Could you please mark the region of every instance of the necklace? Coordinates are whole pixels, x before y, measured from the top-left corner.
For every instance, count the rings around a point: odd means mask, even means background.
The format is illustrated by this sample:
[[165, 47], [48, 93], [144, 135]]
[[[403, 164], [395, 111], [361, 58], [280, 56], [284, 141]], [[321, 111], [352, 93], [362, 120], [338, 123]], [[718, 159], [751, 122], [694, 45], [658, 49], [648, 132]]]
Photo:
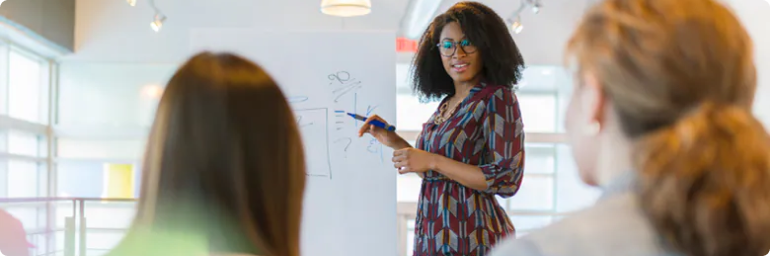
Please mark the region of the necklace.
[[[448, 104], [450, 100], [448, 99], [439, 107], [439, 111], [438, 115], [434, 119], [434, 124], [438, 125], [448, 120], [454, 113], [459, 104], [461, 104], [467, 96], [473, 87], [470, 87], [466, 89], [462, 95], [466, 95], [466, 96], [462, 98], [458, 98], [459, 100], [454, 104], [453, 104], [452, 108], [448, 108]], [[446, 111], [449, 110], [449, 112]]]
[[448, 105], [449, 100], [445, 102], [440, 106], [438, 115], [434, 120], [434, 124], [438, 125], [445, 122], [446, 121], [454, 114], [456, 107], [463, 101], [459, 101], [456, 103], [452, 105], [454, 106], [450, 109], [448, 110], [451, 111], [447, 113]]

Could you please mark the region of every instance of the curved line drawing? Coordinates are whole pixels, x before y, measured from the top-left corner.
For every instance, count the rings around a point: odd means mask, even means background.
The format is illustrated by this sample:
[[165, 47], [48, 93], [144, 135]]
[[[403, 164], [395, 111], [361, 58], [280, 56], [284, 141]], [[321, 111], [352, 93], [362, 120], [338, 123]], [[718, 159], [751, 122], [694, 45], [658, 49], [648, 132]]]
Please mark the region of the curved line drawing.
[[369, 151], [371, 153], [375, 153], [375, 154], [379, 152], [377, 146], [378, 142], [377, 139], [372, 139], [370, 142], [368, 148], [367, 146], [367, 151]]
[[352, 92], [357, 90], [363, 87], [360, 85], [356, 85], [358, 86], [347, 87], [346, 90], [336, 96], [334, 100], [335, 103], [339, 102], [339, 99], [346, 94], [350, 92]]
[[297, 124], [300, 128], [305, 127], [311, 125], [315, 124], [314, 123], [314, 122], [307, 123], [305, 124], [301, 124], [301, 123], [303, 116], [301, 116], [301, 115], [297, 117]]
[[344, 149], [344, 150], [346, 153], [348, 149], [352, 142], [352, 140], [353, 139], [345, 137], [347, 138], [342, 138], [335, 140], [335, 144], [336, 143], [343, 141], [347, 141], [347, 143]]
[[288, 101], [291, 103], [295, 103], [304, 102], [308, 100], [309, 98], [306, 96], [294, 96], [292, 97], [288, 97]]
[[[331, 74], [328, 76], [329, 80], [336, 80], [340, 82], [341, 83], [343, 83], [349, 80], [350, 78], [350, 74], [346, 71], [340, 71], [333, 74]], [[343, 79], [341, 76], [341, 75], [345, 75], [347, 77]]]

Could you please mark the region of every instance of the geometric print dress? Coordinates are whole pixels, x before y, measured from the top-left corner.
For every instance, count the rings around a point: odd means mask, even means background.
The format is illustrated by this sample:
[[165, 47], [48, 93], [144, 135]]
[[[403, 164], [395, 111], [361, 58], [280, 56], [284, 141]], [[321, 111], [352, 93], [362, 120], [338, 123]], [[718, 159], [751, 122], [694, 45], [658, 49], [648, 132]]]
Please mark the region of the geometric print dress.
[[487, 255], [490, 248], [506, 236], [513, 236], [515, 230], [507, 214], [495, 198], [496, 195], [506, 198], [513, 196], [521, 185], [524, 162], [524, 135], [520, 109], [516, 96], [510, 89], [502, 86], [486, 85], [482, 83], [472, 88], [469, 95], [459, 104], [452, 117], [440, 124], [435, 124], [434, 120], [438, 114], [438, 109], [423, 127], [415, 145], [418, 149], [437, 154], [468, 164], [479, 166], [486, 179], [488, 189], [481, 191], [469, 188], [437, 172], [430, 170], [424, 173], [417, 207], [414, 248], [413, 256], [460, 255], [480, 256]]

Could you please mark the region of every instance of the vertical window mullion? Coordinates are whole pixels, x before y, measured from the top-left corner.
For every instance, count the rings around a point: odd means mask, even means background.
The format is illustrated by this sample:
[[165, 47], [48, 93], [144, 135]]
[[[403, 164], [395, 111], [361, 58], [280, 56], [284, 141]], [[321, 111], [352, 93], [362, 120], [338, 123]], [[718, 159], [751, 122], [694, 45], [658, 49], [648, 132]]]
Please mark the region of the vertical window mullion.
[[10, 81], [9, 66], [10, 59], [9, 61], [10, 46], [4, 42], [0, 42], [0, 46], [3, 50], [0, 50], [0, 109], [0, 115], [9, 115], [9, 95], [10, 94], [9, 85]]

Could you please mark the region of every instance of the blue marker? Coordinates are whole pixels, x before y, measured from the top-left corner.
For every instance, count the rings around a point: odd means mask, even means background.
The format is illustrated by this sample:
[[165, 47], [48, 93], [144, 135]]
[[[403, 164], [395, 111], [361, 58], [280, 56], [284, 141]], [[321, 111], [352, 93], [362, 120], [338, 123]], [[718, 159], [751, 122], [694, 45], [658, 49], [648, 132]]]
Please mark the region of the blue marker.
[[[389, 131], [395, 131], [396, 127], [391, 125], [388, 125], [378, 120], [373, 120], [369, 123], [372, 125], [385, 129]], [[361, 116], [356, 114], [348, 113], [346, 113], [350, 116], [358, 120], [362, 121], [366, 121], [367, 119], [367, 117]]]

